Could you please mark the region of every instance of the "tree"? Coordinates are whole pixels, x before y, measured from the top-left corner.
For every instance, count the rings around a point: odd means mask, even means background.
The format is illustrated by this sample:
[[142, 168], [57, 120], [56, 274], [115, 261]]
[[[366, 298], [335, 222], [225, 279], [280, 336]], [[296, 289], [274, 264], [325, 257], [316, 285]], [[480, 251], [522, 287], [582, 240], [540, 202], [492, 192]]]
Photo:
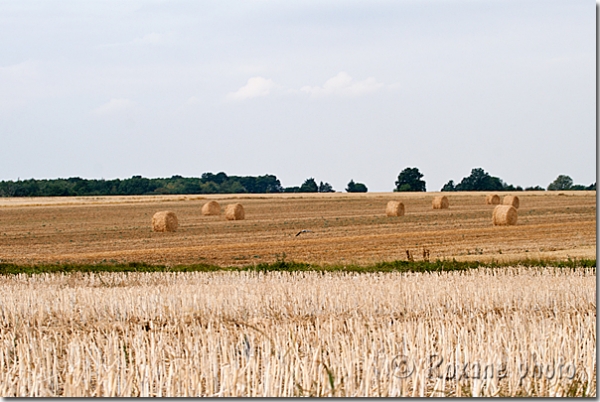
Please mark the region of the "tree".
[[572, 185], [569, 189], [569, 190], [574, 191], [593, 190], [594, 192], [596, 189], [596, 183], [592, 183], [591, 185], [587, 186], [579, 184]]
[[516, 186], [516, 187], [511, 184], [512, 185], [509, 185], [502, 183], [503, 185], [503, 191], [523, 191], [523, 188], [520, 186]]
[[215, 174], [208, 172], [202, 174], [201, 179], [204, 182], [212, 181], [219, 185], [221, 184], [228, 179], [228, 178], [227, 174], [223, 172], [219, 172], [219, 173], [215, 175]]
[[230, 176], [229, 179], [235, 179], [241, 183], [248, 193], [278, 193], [283, 191], [280, 181], [273, 175], [264, 175], [259, 177], [247, 176], [240, 177], [236, 176]]
[[454, 187], [458, 191], [500, 191], [504, 189], [505, 185], [499, 178], [491, 176], [481, 168], [475, 168], [471, 170], [471, 175], [462, 179], [462, 181]]
[[526, 186], [525, 191], [544, 191], [546, 190], [542, 187], [538, 185], [531, 187], [527, 187]]
[[235, 180], [228, 180], [224, 182], [219, 186], [219, 192], [222, 193], [232, 193], [230, 194], [239, 193], [245, 193], [247, 192], [245, 188], [239, 181]]
[[490, 175], [481, 168], [473, 168], [470, 175], [464, 178], [456, 186], [452, 179], [442, 187], [441, 191], [524, 191], [521, 186], [515, 186], [504, 183], [501, 179]]
[[573, 185], [573, 179], [566, 175], [559, 175], [555, 180], [555, 181], [548, 185], [548, 190], [550, 191], [565, 190], [569, 190]]
[[200, 193], [205, 194], [214, 194], [219, 193], [220, 187], [219, 189], [219, 185], [212, 181], [208, 181], [210, 182], [203, 183], [200, 185], [201, 191], [200, 189]]
[[457, 191], [454, 184], [453, 180], [449, 180], [449, 182], [444, 185], [441, 190], [443, 192]]
[[309, 178], [304, 181], [304, 182], [300, 187], [299, 192], [307, 193], [314, 192], [318, 192], [318, 186], [315, 181], [314, 178]]
[[422, 175], [416, 166], [415, 168], [406, 168], [400, 173], [396, 182], [395, 183], [396, 187], [393, 191], [397, 192], [411, 191], [426, 192], [426, 182], [420, 179], [424, 176]]
[[14, 196], [15, 192], [15, 186], [13, 182], [11, 181], [7, 182], [4, 181], [0, 182], [0, 197], [10, 197]]
[[351, 179], [347, 186], [346, 191], [349, 192], [367, 192], [368, 190], [365, 184], [361, 183], [356, 183], [352, 180]]
[[335, 191], [332, 186], [328, 183], [324, 183], [321, 181], [318, 187], [318, 192], [321, 193], [328, 193], [335, 192]]
[[266, 193], [279, 193], [283, 191], [283, 187], [282, 187], [280, 182], [275, 175], [266, 175], [262, 176], [257, 176], [257, 183], [258, 191], [263, 191]]

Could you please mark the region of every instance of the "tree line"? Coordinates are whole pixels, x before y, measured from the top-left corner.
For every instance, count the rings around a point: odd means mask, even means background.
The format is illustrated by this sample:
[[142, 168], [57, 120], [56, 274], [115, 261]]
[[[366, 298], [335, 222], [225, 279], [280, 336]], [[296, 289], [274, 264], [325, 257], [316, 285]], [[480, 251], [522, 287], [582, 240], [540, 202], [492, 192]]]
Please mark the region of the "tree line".
[[[271, 193], [278, 193], [335, 192], [331, 184], [321, 181], [318, 185], [314, 178], [306, 179], [301, 186], [283, 187], [280, 181], [275, 175], [251, 176], [229, 176], [223, 172], [215, 174], [208, 172], [199, 177], [184, 177], [177, 175], [167, 178], [145, 178], [137, 175], [127, 179], [115, 179], [111, 180], [97, 179], [84, 179], [77, 177], [65, 179], [34, 179], [11, 181], [0, 181], [0, 197], [70, 196], [132, 195], [183, 194]], [[367, 188], [364, 184], [351, 182], [346, 190], [350, 192], [366, 192]]]
[[[545, 191], [546, 189], [538, 185], [524, 188], [505, 183], [504, 181], [497, 177], [492, 176], [481, 168], [473, 168], [470, 175], [463, 178], [460, 182], [455, 184], [453, 180], [449, 180], [441, 189], [442, 192], [463, 191]], [[394, 191], [426, 191], [426, 184], [423, 179], [423, 174], [419, 172], [418, 168], [406, 168], [399, 174]], [[573, 184], [573, 179], [566, 175], [559, 175], [553, 182], [549, 184], [547, 190], [552, 191], [561, 190], [596, 190], [596, 182], [586, 186], [578, 184]]]
[[[11, 181], [0, 181], [0, 197], [70, 196], [133, 195], [179, 194], [216, 194], [239, 193], [322, 193], [335, 192], [330, 183], [320, 181], [318, 185], [314, 178], [308, 178], [299, 186], [283, 187], [275, 175], [251, 176], [229, 176], [223, 172], [215, 174], [209, 172], [197, 177], [184, 177], [177, 175], [167, 178], [145, 178], [137, 175], [127, 179], [84, 179], [77, 177], [65, 179], [34, 179]], [[501, 179], [490, 175], [481, 168], [474, 168], [469, 175], [456, 184], [451, 180], [442, 187], [441, 191], [515, 191], [546, 190], [539, 186], [523, 188], [504, 183]], [[398, 192], [411, 191], [426, 192], [426, 183], [423, 179], [423, 174], [415, 167], [408, 167], [400, 172], [396, 181], [394, 191]], [[570, 176], [560, 175], [557, 179], [548, 185], [548, 190], [596, 190], [596, 182], [588, 186], [574, 184]], [[350, 180], [345, 189], [346, 192], [368, 192], [366, 184]]]

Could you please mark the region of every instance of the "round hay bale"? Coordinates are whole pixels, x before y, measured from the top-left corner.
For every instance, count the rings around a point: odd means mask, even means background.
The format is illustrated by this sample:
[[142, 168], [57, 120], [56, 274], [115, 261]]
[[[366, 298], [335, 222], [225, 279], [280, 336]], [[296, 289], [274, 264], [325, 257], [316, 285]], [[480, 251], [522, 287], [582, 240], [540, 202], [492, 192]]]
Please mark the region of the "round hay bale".
[[402, 202], [398, 201], [390, 201], [387, 203], [386, 210], [386, 214], [388, 217], [395, 216], [402, 216], [405, 214], [405, 210], [404, 205]]
[[447, 209], [449, 206], [449, 202], [447, 197], [445, 196], [438, 196], [433, 199], [432, 204], [433, 209]]
[[154, 214], [152, 220], [152, 227], [155, 232], [174, 232], [178, 227], [178, 221], [177, 217], [173, 212], [169, 211], [159, 211]]
[[234, 204], [230, 204], [226, 206], [225, 211], [225, 216], [227, 220], [243, 220], [245, 217], [245, 213], [244, 209], [242, 205], [238, 203]]
[[221, 213], [221, 209], [219, 203], [213, 200], [212, 200], [203, 205], [201, 212], [203, 213], [201, 214], [205, 216], [214, 215], [220, 215]]
[[488, 194], [486, 197], [486, 205], [496, 205], [500, 204], [500, 197], [496, 194]]
[[494, 208], [492, 220], [494, 225], [516, 225], [518, 216], [517, 209], [511, 205], [498, 205]]
[[504, 197], [503, 201], [503, 205], [510, 205], [517, 209], [519, 208], [519, 198], [516, 196], [512, 195], [508, 195]]

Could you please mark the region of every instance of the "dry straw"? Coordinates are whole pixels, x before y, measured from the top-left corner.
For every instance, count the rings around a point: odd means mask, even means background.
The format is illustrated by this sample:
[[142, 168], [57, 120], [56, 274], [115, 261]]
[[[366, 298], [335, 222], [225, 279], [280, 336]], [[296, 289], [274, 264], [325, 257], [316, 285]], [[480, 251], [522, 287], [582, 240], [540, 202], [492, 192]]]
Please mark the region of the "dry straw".
[[244, 209], [242, 205], [238, 203], [234, 204], [230, 204], [226, 206], [225, 211], [225, 216], [227, 220], [243, 220], [245, 217], [245, 213]]
[[212, 200], [203, 205], [202, 210], [202, 215], [208, 216], [211, 215], [220, 215], [221, 213], [221, 209], [219, 203], [213, 200]]
[[596, 396], [596, 303], [596, 269], [527, 268], [518, 266], [430, 273], [375, 273], [222, 271], [218, 272], [108, 272], [85, 274], [0, 275], [0, 380], [0, 394], [4, 397], [302, 397], [329, 396], [333, 397], [518, 396]]
[[503, 201], [503, 205], [510, 205], [517, 209], [519, 208], [519, 198], [516, 196], [512, 195], [508, 195], [504, 197]]
[[494, 225], [515, 225], [517, 222], [518, 213], [516, 208], [510, 205], [499, 205], [494, 208], [492, 221]]
[[152, 227], [155, 232], [174, 232], [178, 227], [178, 221], [177, 217], [173, 212], [169, 211], [160, 211], [155, 213], [152, 219]]
[[403, 203], [399, 201], [390, 201], [387, 203], [386, 210], [386, 214], [388, 217], [395, 216], [403, 216], [405, 213], [405, 208]]
[[500, 197], [496, 194], [488, 194], [486, 197], [486, 204], [489, 205], [496, 205], [500, 204]]
[[438, 196], [433, 199], [432, 204], [433, 209], [447, 209], [449, 206], [449, 202], [447, 197], [445, 196]]

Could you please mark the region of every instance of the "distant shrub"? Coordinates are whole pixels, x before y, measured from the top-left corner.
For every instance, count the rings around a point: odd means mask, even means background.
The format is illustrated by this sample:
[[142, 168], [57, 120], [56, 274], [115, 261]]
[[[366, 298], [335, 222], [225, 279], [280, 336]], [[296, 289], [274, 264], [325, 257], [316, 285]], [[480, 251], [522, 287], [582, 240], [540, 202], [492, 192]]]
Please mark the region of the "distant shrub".
[[426, 192], [426, 184], [424, 180], [421, 180], [423, 176], [420, 172], [418, 168], [406, 168], [400, 173], [396, 182], [395, 181], [396, 188], [393, 190], [396, 192], [413, 191], [418, 192]]
[[566, 175], [559, 175], [553, 182], [548, 185], [548, 191], [570, 190], [573, 185], [573, 181], [572, 178]]
[[544, 191], [546, 190], [542, 187], [538, 185], [534, 186], [536, 187], [527, 187], [526, 186], [525, 191]]
[[360, 193], [369, 191], [365, 184], [361, 183], [356, 183], [352, 180], [351, 179], [347, 186], [346, 191], [349, 192], [356, 192]]
[[304, 183], [299, 187], [299, 192], [305, 193], [318, 192], [318, 186], [314, 178], [309, 178], [304, 181]]
[[335, 191], [331, 185], [332, 184], [326, 183], [324, 183], [321, 181], [318, 187], [318, 192], [321, 193], [330, 193], [335, 192]]

